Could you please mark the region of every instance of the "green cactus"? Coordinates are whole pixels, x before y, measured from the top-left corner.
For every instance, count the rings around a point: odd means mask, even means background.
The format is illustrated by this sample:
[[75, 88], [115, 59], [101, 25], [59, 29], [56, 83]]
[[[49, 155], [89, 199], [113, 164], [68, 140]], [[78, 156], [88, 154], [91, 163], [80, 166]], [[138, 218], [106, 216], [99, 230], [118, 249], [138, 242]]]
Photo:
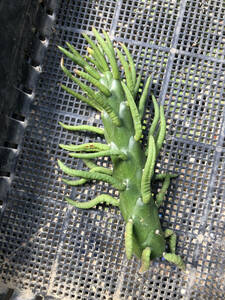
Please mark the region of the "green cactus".
[[[103, 37], [93, 27], [93, 32], [97, 41], [96, 43], [84, 33], [84, 37], [90, 45], [88, 49], [89, 55], [85, 59], [67, 42], [69, 50], [59, 47], [62, 52], [75, 63], [84, 69], [84, 71], [75, 70], [75, 73], [91, 83], [95, 90], [85, 84], [68, 71], [61, 60], [61, 67], [65, 74], [81, 88], [87, 94], [84, 96], [63, 85], [60, 86], [67, 92], [101, 112], [101, 118], [105, 129], [101, 129], [86, 125], [82, 126], [76, 126], [60, 123], [63, 128], [70, 130], [80, 130], [93, 132], [104, 135], [107, 144], [91, 143], [80, 145], [59, 145], [64, 149], [70, 151], [69, 156], [83, 159], [90, 171], [84, 171], [72, 169], [66, 166], [60, 161], [58, 161], [59, 166], [64, 173], [70, 176], [81, 178], [74, 180], [63, 180], [69, 185], [80, 185], [92, 180], [100, 180], [109, 183], [119, 191], [120, 197], [116, 199], [108, 195], [100, 195], [88, 202], [80, 202], [67, 198], [68, 203], [78, 208], [87, 209], [93, 207], [102, 202], [119, 207], [126, 224], [125, 235], [125, 248], [128, 260], [134, 254], [141, 259], [141, 267], [140, 272], [146, 271], [149, 267], [151, 259], [162, 257], [183, 269], [184, 265], [180, 256], [175, 254], [176, 235], [170, 230], [162, 231], [158, 213], [158, 208], [161, 204], [165, 195], [171, 179], [177, 175], [171, 174], [154, 174], [155, 163], [165, 137], [166, 125], [163, 107], [159, 106], [154, 96], [152, 95], [155, 115], [149, 133], [147, 149], [143, 147], [141, 142], [142, 132], [142, 126], [141, 121], [144, 113], [144, 109], [150, 83], [150, 77], [147, 81], [137, 107], [135, 100], [139, 87], [141, 75], [137, 78], [133, 60], [126, 46], [121, 44], [126, 57], [116, 48], [117, 54], [125, 74], [125, 80], [121, 79], [114, 48], [107, 33], [103, 30]], [[113, 166], [113, 170], [97, 166], [90, 160], [102, 156], [110, 156]], [[158, 194], [154, 195], [151, 189], [152, 180], [163, 180], [162, 189]], [[171, 253], [166, 253], [166, 238], [170, 239], [169, 243]]]

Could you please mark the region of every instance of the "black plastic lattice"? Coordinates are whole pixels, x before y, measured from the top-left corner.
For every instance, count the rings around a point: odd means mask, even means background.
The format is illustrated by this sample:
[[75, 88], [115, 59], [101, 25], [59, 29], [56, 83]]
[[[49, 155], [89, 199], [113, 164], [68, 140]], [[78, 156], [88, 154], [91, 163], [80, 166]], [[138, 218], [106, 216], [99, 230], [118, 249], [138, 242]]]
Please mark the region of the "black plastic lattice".
[[[225, 3], [221, 0], [198, 1], [154, 0], [71, 1], [60, 0], [53, 32], [46, 42], [48, 48], [41, 65], [41, 73], [38, 83], [34, 88], [35, 95], [31, 105], [22, 142], [19, 149], [14, 176], [7, 201], [3, 203], [0, 222], [1, 238], [0, 258], [2, 263], [0, 272], [1, 280], [11, 287], [23, 290], [27, 289], [37, 295], [50, 296], [59, 299], [225, 299], [223, 270], [225, 262], [224, 224], [225, 172], [225, 85]], [[165, 203], [160, 211], [163, 227], [174, 229], [178, 236], [177, 251], [184, 258], [187, 268], [186, 274], [164, 261], [155, 261], [145, 275], [138, 274], [139, 264], [136, 258], [129, 262], [125, 259], [123, 242], [124, 230], [123, 221], [117, 209], [100, 205], [95, 209], [84, 211], [72, 208], [63, 200], [66, 194], [81, 200], [88, 200], [101, 191], [114, 194], [114, 190], [107, 185], [95, 184], [71, 190], [63, 184], [56, 163], [57, 157], [67, 164], [81, 169], [85, 166], [78, 160], [73, 160], [57, 147], [59, 143], [78, 143], [97, 140], [96, 136], [67, 132], [58, 125], [59, 121], [72, 124], [86, 124], [101, 126], [100, 117], [96, 112], [64, 92], [59, 85], [60, 81], [78, 89], [63, 76], [59, 66], [61, 55], [55, 45], [64, 45], [65, 41], [72, 43], [83, 55], [86, 51], [86, 43], [80, 33], [85, 32], [90, 34], [93, 24], [97, 30], [103, 29], [108, 31], [116, 44], [121, 41], [127, 44], [134, 58], [138, 72], [142, 73], [143, 82], [151, 73], [152, 77], [151, 89], [165, 106], [167, 121], [167, 136], [156, 170], [176, 171], [179, 175], [169, 189]], [[151, 117], [150, 102], [146, 111], [146, 125]], [[111, 162], [100, 158], [99, 164], [105, 166]], [[67, 66], [72, 69], [72, 65], [66, 60]]]

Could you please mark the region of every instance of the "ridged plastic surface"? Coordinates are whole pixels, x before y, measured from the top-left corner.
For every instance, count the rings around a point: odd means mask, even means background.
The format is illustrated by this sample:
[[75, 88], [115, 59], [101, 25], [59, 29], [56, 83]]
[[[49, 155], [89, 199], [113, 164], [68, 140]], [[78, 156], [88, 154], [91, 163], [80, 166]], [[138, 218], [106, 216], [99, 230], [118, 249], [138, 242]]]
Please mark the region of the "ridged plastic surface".
[[[3, 151], [2, 177], [7, 177], [9, 171], [13, 173], [8, 195], [3, 200], [0, 219], [0, 273], [1, 281], [11, 288], [29, 291], [33, 294], [49, 299], [225, 299], [223, 272], [225, 261], [224, 226], [225, 170], [225, 25], [224, 21], [225, 3], [221, 1], [171, 1], [167, 0], [119, 1], [71, 1], [63, 0], [58, 2], [58, 10], [48, 19], [44, 19], [43, 41], [46, 51], [35, 50], [38, 65], [41, 71], [37, 79], [28, 73], [26, 89], [33, 96], [28, 98], [30, 110], [25, 114], [23, 139], [19, 141], [14, 135], [12, 143], [19, 143], [19, 147], [13, 150], [5, 145]], [[181, 255], [187, 267], [186, 274], [164, 261], [154, 261], [149, 271], [143, 275], [138, 274], [139, 264], [135, 259], [127, 261], [124, 250], [124, 224], [118, 209], [99, 205], [97, 209], [85, 211], [72, 208], [63, 200], [66, 195], [80, 201], [85, 201], [103, 192], [115, 194], [107, 184], [90, 184], [72, 190], [64, 185], [56, 163], [57, 158], [74, 168], [83, 169], [81, 161], [70, 158], [58, 147], [58, 143], [77, 144], [92, 141], [101, 141], [94, 134], [72, 133], [62, 129], [58, 122], [101, 126], [99, 115], [95, 111], [68, 95], [60, 88], [59, 83], [69, 84], [59, 67], [61, 55], [56, 45], [64, 45], [65, 41], [72, 43], [82, 54], [86, 54], [86, 43], [81, 34], [83, 32], [90, 34], [93, 24], [97, 30], [106, 29], [115, 43], [124, 42], [132, 53], [138, 73], [142, 73], [143, 82], [152, 74], [151, 89], [164, 106], [167, 120], [167, 136], [157, 164], [157, 171], [174, 171], [180, 175], [171, 185], [164, 204], [160, 210], [162, 227], [173, 229], [178, 235], [177, 253]], [[146, 127], [152, 116], [152, 107], [149, 100], [146, 118]], [[110, 162], [106, 159], [100, 159], [101, 166], [108, 166]], [[8, 128], [19, 128], [10, 120]], [[73, 70], [73, 66], [64, 61], [67, 67]], [[50, 27], [46, 20], [54, 20]]]

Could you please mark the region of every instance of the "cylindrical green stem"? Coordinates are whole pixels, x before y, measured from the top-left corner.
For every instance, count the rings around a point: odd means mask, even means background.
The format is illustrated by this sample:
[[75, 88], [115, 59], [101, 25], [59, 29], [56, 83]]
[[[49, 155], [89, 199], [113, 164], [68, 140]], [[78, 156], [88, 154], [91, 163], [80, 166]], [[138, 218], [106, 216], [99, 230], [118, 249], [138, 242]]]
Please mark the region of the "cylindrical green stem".
[[154, 136], [150, 136], [149, 143], [148, 154], [146, 163], [143, 172], [141, 184], [141, 188], [142, 198], [144, 203], [148, 203], [151, 199], [152, 198], [151, 189], [151, 184], [150, 186], [151, 179], [154, 173], [155, 162], [156, 158], [156, 152], [155, 141], [153, 137]]
[[185, 266], [180, 256], [173, 253], [166, 253], [165, 255], [164, 253], [164, 257], [166, 260], [175, 264], [180, 268], [183, 270], [185, 270]]
[[116, 61], [115, 56], [111, 51], [109, 47], [102, 37], [101, 36], [94, 27], [93, 30], [92, 28], [93, 32], [100, 45], [107, 56], [109, 60], [110, 64], [112, 68], [112, 71], [114, 79], [119, 79], [120, 77], [120, 75], [118, 67]]
[[126, 225], [125, 234], [125, 245], [126, 255], [128, 259], [131, 259], [133, 251], [133, 222], [130, 218], [130, 221], [129, 219]]
[[115, 156], [122, 160], [126, 160], [127, 158], [126, 154], [123, 152], [119, 150], [104, 150], [106, 151], [102, 151], [91, 153], [70, 153], [68, 154], [72, 157], [80, 158], [84, 158], [88, 159], [100, 157], [107, 156]]
[[142, 273], [148, 270], [149, 269], [150, 261], [151, 250], [150, 247], [146, 247], [143, 251], [142, 253], [141, 262], [142, 262], [141, 267], [139, 271], [141, 273]]
[[[82, 185], [89, 181], [89, 179], [86, 179], [82, 178], [84, 179], [72, 180], [62, 179], [63, 182], [69, 185], [73, 186], [77, 186]], [[109, 175], [112, 176], [112, 170], [102, 167], [98, 166], [93, 167], [90, 171], [91, 172], [96, 172]]]
[[135, 131], [135, 135], [134, 137], [136, 141], [139, 141], [142, 135], [142, 127], [139, 113], [133, 97], [130, 91], [126, 85], [122, 82], [122, 85], [125, 92], [130, 109], [132, 115]]
[[130, 71], [131, 71], [132, 81], [134, 85], [136, 82], [136, 71], [134, 62], [132, 57], [127, 47], [122, 43], [119, 44], [122, 46], [122, 47], [128, 59]]
[[[151, 78], [152, 77], [148, 77], [147, 81], [145, 85], [144, 89], [139, 102], [139, 110], [140, 118], [142, 119], [144, 113], [145, 105], [147, 99], [149, 86], [150, 86]], [[149, 133], [150, 135], [150, 132]]]
[[157, 157], [162, 146], [163, 142], [165, 138], [166, 130], [166, 122], [164, 113], [164, 109], [163, 106], [160, 106], [160, 127], [158, 137], [156, 143], [156, 149]]
[[170, 183], [170, 175], [169, 175], [165, 177], [162, 187], [160, 191], [156, 196], [156, 200], [155, 202], [158, 207], [160, 206], [164, 199], [164, 197], [166, 193]]
[[120, 182], [111, 176], [104, 174], [103, 174], [96, 172], [91, 172], [78, 170], [69, 168], [65, 165], [59, 160], [58, 159], [58, 164], [62, 171], [68, 175], [71, 176], [76, 177], [80, 177], [88, 179], [102, 181], [110, 183], [113, 186], [119, 190], [124, 190], [125, 188], [125, 184]]
[[100, 203], [104, 203], [109, 204], [115, 206], [119, 206], [119, 200], [112, 197], [108, 195], [104, 194], [105, 195], [100, 195], [93, 199], [89, 201], [85, 202], [83, 202], [75, 201], [67, 197], [65, 198], [68, 203], [78, 208], [87, 209], [89, 209], [99, 204]]
[[60, 144], [58, 145], [63, 149], [70, 151], [85, 151], [90, 152], [95, 151], [93, 152], [100, 151], [105, 151], [110, 150], [110, 146], [106, 145], [108, 144], [96, 143], [85, 143], [87, 144], [76, 145], [72, 144], [68, 145]]
[[130, 90], [131, 94], [133, 94], [134, 86], [134, 84], [132, 78], [132, 74], [129, 68], [129, 66], [125, 58], [122, 54], [119, 49], [117, 49], [117, 53], [122, 65], [124, 69], [127, 85], [128, 89]]
[[102, 135], [104, 135], [104, 129], [99, 128], [95, 126], [85, 125], [75, 125], [77, 126], [72, 125], [68, 125], [61, 122], [58, 123], [65, 129], [73, 131], [87, 131], [95, 133]]

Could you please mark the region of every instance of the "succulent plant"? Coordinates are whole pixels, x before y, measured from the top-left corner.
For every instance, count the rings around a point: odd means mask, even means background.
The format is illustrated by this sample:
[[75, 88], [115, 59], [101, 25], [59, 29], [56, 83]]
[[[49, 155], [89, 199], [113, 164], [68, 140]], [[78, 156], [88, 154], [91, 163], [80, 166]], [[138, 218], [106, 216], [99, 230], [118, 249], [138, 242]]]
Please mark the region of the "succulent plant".
[[[58, 165], [65, 174], [80, 179], [62, 179], [69, 185], [76, 186], [84, 184], [92, 180], [97, 180], [109, 183], [120, 192], [118, 199], [106, 194], [102, 194], [87, 202], [81, 202], [67, 198], [68, 203], [82, 209], [89, 209], [103, 202], [110, 205], [118, 206], [125, 221], [125, 245], [126, 255], [129, 260], [134, 253], [141, 261], [140, 273], [148, 270], [151, 260], [161, 257], [183, 269], [184, 264], [180, 256], [175, 254], [176, 234], [170, 229], [162, 230], [159, 217], [158, 208], [162, 203], [172, 178], [177, 175], [167, 173], [159, 174], [154, 174], [155, 164], [166, 135], [166, 123], [163, 106], [159, 106], [154, 96], [151, 95], [154, 108], [154, 117], [149, 130], [147, 146], [142, 146], [142, 122], [151, 79], [147, 80], [138, 104], [136, 103], [141, 77], [136, 75], [135, 65], [128, 49], [125, 45], [121, 44], [124, 54], [119, 49], [115, 49], [108, 34], [104, 31], [102, 36], [94, 27], [93, 32], [96, 42], [87, 35], [83, 35], [89, 44], [88, 56], [82, 57], [72, 45], [67, 43], [68, 50], [59, 46], [62, 53], [83, 69], [83, 71], [77, 70], [72, 74], [64, 65], [63, 58], [61, 62], [61, 67], [64, 73], [86, 93], [81, 94], [62, 84], [62, 88], [76, 98], [91, 106], [100, 112], [104, 129], [86, 125], [74, 126], [61, 123], [62, 127], [68, 130], [90, 131], [104, 136], [106, 143], [88, 143], [80, 145], [59, 145], [63, 149], [68, 150], [71, 157], [81, 158], [89, 169], [88, 171], [74, 169], [67, 166], [59, 160]], [[112, 160], [113, 170], [96, 165], [92, 159], [108, 155]], [[152, 191], [152, 182], [162, 180], [162, 188], [156, 195]], [[117, 57], [124, 70], [125, 78], [121, 78], [120, 71], [117, 62]], [[86, 85], [77, 76], [91, 83]], [[169, 254], [167, 250], [167, 239]]]

